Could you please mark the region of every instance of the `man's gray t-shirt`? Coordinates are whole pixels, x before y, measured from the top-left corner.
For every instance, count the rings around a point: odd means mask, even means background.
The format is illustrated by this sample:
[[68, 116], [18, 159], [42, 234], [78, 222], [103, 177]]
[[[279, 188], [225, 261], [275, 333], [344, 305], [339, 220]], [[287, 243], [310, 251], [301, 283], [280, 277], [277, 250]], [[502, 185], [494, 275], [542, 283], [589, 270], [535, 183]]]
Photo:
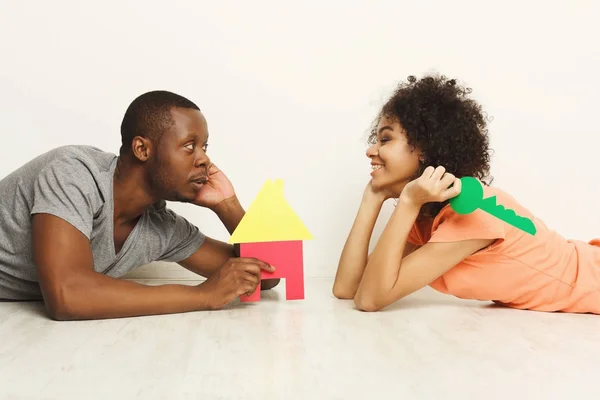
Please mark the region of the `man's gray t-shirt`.
[[119, 252], [115, 253], [113, 229], [113, 178], [118, 156], [90, 146], [64, 146], [42, 154], [0, 180], [0, 299], [41, 299], [36, 267], [33, 260], [32, 235], [32, 216], [37, 213], [53, 214], [67, 221], [88, 237], [90, 241], [94, 262], [94, 271], [113, 277], [120, 277], [139, 266], [155, 261], [167, 261], [178, 262], [192, 255], [204, 242], [205, 237], [196, 226], [166, 207], [166, 203], [162, 201], [148, 208], [141, 217]]

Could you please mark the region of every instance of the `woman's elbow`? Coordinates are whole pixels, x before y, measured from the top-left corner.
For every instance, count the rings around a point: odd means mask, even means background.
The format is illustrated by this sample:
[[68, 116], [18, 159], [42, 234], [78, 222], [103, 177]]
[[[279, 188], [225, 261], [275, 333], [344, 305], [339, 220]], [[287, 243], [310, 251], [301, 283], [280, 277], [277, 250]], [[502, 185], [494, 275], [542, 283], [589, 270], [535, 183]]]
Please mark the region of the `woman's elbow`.
[[349, 300], [353, 299], [356, 293], [356, 290], [337, 284], [334, 284], [332, 291], [333, 294], [336, 298], [344, 300]]
[[393, 295], [390, 293], [383, 294], [375, 291], [371, 291], [362, 289], [357, 292], [354, 298], [354, 303], [357, 309], [361, 311], [368, 312], [373, 312], [382, 310], [396, 301], [400, 300], [403, 296]]
[[356, 295], [354, 298], [354, 303], [357, 309], [364, 312], [375, 312], [380, 310], [384, 307], [376, 299], [370, 296], [360, 295]]

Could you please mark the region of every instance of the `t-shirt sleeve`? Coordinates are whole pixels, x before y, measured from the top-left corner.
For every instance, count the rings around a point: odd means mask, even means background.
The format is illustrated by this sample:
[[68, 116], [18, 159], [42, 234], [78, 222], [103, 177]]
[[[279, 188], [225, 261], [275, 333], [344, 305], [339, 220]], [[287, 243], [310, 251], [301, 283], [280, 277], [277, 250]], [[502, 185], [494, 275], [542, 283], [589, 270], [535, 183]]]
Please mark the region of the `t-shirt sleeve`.
[[94, 215], [101, 202], [98, 188], [91, 173], [81, 161], [75, 158], [64, 157], [53, 161], [46, 166], [37, 177], [33, 186], [33, 204], [30, 215], [42, 213], [54, 215], [68, 222], [84, 234], [90, 240], [93, 224]]
[[458, 214], [449, 207], [441, 211], [432, 226], [432, 233], [429, 242], [447, 242], [460, 241], [474, 239], [506, 239], [506, 223], [503, 221], [479, 209], [469, 214]]
[[178, 262], [187, 258], [197, 251], [204, 242], [205, 236], [198, 228], [183, 217], [171, 210], [164, 209], [170, 215], [168, 231], [170, 236], [168, 239], [166, 248], [157, 261]]
[[414, 245], [420, 246], [424, 245], [424, 241], [421, 235], [421, 233], [418, 226], [418, 223], [414, 223], [410, 231], [409, 232], [407, 239], [408, 242]]

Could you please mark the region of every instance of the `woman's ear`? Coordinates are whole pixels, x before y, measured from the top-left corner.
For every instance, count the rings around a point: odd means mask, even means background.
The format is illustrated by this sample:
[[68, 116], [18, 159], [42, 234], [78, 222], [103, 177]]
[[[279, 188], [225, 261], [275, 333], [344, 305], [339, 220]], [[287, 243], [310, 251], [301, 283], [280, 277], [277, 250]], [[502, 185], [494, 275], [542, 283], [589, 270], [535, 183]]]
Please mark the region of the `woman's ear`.
[[427, 160], [427, 159], [423, 152], [419, 149], [413, 144], [412, 146], [411, 144], [411, 152], [417, 152], [419, 162], [422, 164], [424, 164]]

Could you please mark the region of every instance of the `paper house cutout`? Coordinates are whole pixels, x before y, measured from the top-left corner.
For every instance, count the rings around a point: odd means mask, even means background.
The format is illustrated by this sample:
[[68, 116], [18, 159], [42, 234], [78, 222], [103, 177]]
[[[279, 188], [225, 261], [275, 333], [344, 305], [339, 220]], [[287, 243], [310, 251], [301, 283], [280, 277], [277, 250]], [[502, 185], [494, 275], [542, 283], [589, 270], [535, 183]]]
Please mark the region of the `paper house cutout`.
[[[286, 300], [304, 299], [303, 244], [303, 240], [310, 240], [314, 238], [284, 197], [282, 180], [267, 180], [249, 207], [236, 229], [231, 236], [229, 243], [236, 243], [240, 245], [240, 257], [253, 257], [264, 261], [275, 267], [275, 272], [261, 271], [261, 279], [267, 279], [284, 278], [286, 286]], [[260, 301], [260, 283], [255, 292], [248, 296], [240, 296], [241, 302]]]

